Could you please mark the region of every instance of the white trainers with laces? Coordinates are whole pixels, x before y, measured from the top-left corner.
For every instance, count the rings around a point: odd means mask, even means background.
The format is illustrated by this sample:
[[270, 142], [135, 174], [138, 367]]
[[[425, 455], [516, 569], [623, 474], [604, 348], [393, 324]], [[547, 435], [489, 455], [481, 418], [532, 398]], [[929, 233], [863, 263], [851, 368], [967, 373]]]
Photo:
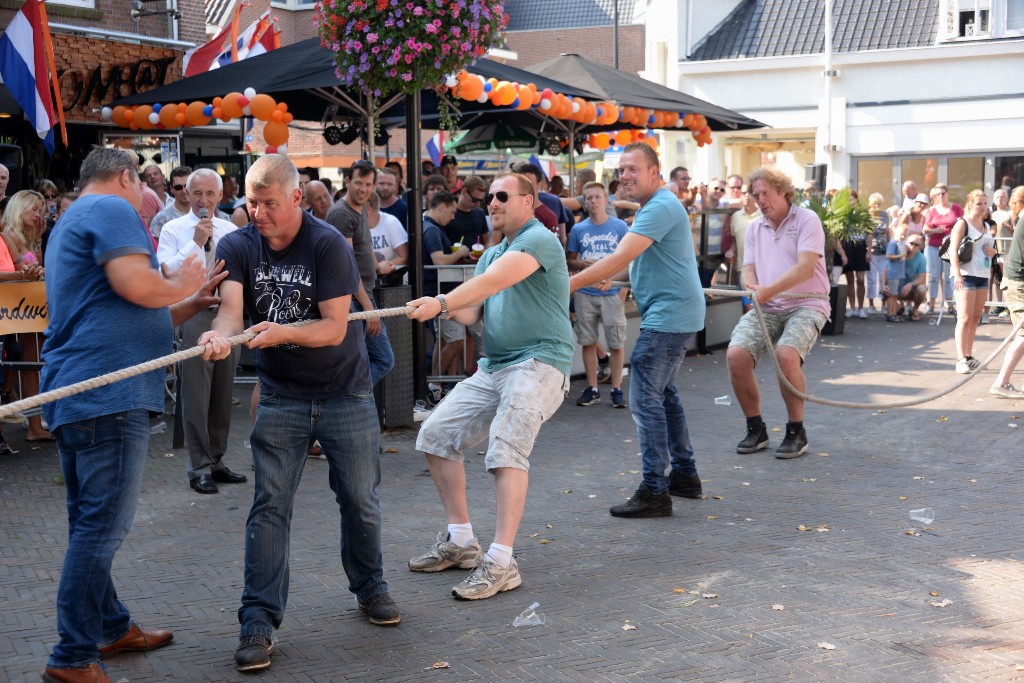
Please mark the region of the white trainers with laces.
[[1011, 399], [1019, 399], [1024, 398], [1024, 391], [1018, 390], [1012, 384], [1008, 383], [1001, 386], [994, 386], [990, 388], [989, 393], [1000, 398]]
[[470, 545], [464, 548], [450, 541], [450, 534], [446, 532], [439, 532], [436, 543], [424, 554], [410, 559], [408, 563], [410, 570], [422, 572], [438, 572], [454, 566], [464, 569], [469, 569], [474, 567], [483, 553], [479, 543], [475, 538], [471, 541]]
[[467, 600], [476, 600], [488, 598], [500, 592], [515, 589], [521, 585], [521, 577], [514, 556], [508, 568], [504, 568], [494, 561], [485, 553], [478, 558], [476, 568], [471, 575], [452, 589], [453, 596]]

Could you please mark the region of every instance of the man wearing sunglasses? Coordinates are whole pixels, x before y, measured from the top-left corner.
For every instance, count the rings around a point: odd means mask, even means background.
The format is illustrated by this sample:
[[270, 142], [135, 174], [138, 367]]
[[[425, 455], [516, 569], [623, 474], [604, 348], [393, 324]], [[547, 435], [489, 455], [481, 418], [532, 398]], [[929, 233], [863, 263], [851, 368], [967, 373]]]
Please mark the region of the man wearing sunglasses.
[[[494, 230], [505, 236], [499, 245], [487, 250], [476, 265], [475, 277], [448, 293], [408, 302], [417, 309], [408, 316], [424, 322], [440, 315], [468, 326], [485, 318], [484, 338], [488, 357], [480, 360], [479, 371], [457, 385], [422, 423], [416, 448], [424, 453], [447, 516], [448, 527], [426, 553], [409, 561], [411, 571], [435, 572], [456, 566], [475, 571], [451, 590], [456, 598], [479, 600], [519, 586], [522, 581], [512, 551], [528, 488], [529, 455], [540, 427], [562, 404], [568, 388], [574, 342], [568, 316], [568, 270], [562, 245], [534, 216], [536, 186], [523, 174], [501, 174], [493, 182], [487, 200]], [[497, 517], [494, 541], [485, 554], [475, 537], [468, 513], [464, 453], [490, 437], [484, 464], [495, 476]]]
[[[674, 382], [691, 336], [704, 327], [705, 303], [685, 209], [673, 192], [662, 187], [659, 157], [647, 143], [627, 144], [618, 164], [622, 191], [642, 206], [615, 251], [576, 275], [570, 281], [572, 291], [597, 283], [605, 289], [627, 266], [641, 318], [640, 334], [632, 353], [629, 403], [638, 432], [643, 468], [643, 481], [630, 499], [609, 509], [612, 516], [644, 518], [672, 515], [672, 495], [696, 499], [702, 496], [701, 482], [695, 466], [685, 414]], [[664, 472], [671, 465], [670, 475]]]
[[454, 216], [444, 228], [444, 232], [453, 244], [463, 244], [470, 248], [478, 242], [487, 243], [489, 232], [486, 213], [482, 207], [486, 194], [486, 182], [478, 176], [470, 176], [463, 181], [462, 188], [457, 194], [458, 199]]
[[150, 223], [150, 230], [155, 239], [159, 239], [161, 230], [166, 223], [186, 215], [190, 212], [191, 206], [186, 181], [192, 170], [189, 166], [180, 166], [172, 169], [170, 176], [171, 195], [174, 201], [156, 214]]

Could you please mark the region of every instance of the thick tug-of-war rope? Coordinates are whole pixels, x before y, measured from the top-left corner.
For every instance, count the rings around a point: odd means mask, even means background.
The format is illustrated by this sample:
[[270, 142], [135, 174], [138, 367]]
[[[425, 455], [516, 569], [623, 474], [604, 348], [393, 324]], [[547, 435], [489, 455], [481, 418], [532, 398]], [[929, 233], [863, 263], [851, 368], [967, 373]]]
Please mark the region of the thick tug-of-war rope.
[[[785, 376], [779, 363], [775, 348], [770, 342], [770, 335], [756, 293], [752, 291], [724, 289], [704, 289], [705, 294], [716, 295], [745, 296], [751, 299], [771, 361], [781, 384], [790, 392], [805, 401], [833, 407], [866, 410], [875, 410], [908, 407], [925, 403], [938, 399], [959, 389], [985, 369], [993, 360], [999, 356], [1024, 325], [1024, 319], [1012, 328], [1010, 333], [993, 352], [982, 361], [979, 366], [963, 377], [946, 387], [915, 398], [879, 403], [852, 402], [823, 398], [797, 390]], [[826, 294], [793, 293], [787, 292], [775, 295], [780, 298], [804, 298], [829, 299]], [[629, 282], [614, 281], [610, 284], [614, 287], [631, 287]]]
[[[126, 368], [11, 403], [0, 407], [0, 420], [15, 416], [23, 411], [38, 407], [51, 402], [133, 377], [202, 355], [207, 347], [203, 344]], [[405, 306], [350, 313], [348, 317], [349, 321], [405, 315], [414, 311], [414, 307]], [[252, 340], [257, 334], [252, 332], [245, 332], [227, 338], [228, 343], [233, 347]], [[318, 321], [308, 320], [284, 325], [286, 327], [297, 327]]]

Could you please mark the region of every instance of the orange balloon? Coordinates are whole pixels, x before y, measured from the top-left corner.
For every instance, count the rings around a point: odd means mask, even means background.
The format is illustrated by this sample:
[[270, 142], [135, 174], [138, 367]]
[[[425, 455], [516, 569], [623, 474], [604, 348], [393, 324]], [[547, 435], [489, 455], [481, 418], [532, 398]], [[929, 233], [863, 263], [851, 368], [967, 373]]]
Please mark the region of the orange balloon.
[[461, 97], [468, 101], [476, 101], [484, 91], [484, 85], [480, 78], [467, 73], [467, 78], [460, 83], [460, 87]]
[[652, 147], [653, 150], [657, 151], [659, 145], [658, 144], [656, 137], [652, 136], [648, 136], [645, 141], [648, 145]]
[[[215, 106], [212, 111], [213, 118], [218, 119], [223, 119], [223, 111], [219, 106]], [[274, 112], [277, 113], [279, 112]]]
[[176, 116], [178, 112], [178, 108], [176, 104], [171, 103], [163, 106], [159, 112], [160, 122], [165, 128], [172, 129], [177, 128], [179, 125], [176, 120]]
[[222, 111], [227, 118], [238, 118], [243, 116], [242, 106], [237, 103], [237, 98], [242, 97], [241, 93], [233, 92], [224, 96], [221, 105]]
[[249, 101], [249, 107], [250, 111], [255, 118], [261, 121], [270, 121], [273, 111], [276, 111], [276, 102], [271, 96], [264, 94], [257, 94]]
[[136, 125], [134, 121], [134, 115], [135, 107], [130, 107], [125, 109], [123, 113], [123, 124], [121, 125], [127, 126]]
[[664, 127], [669, 128], [675, 127], [676, 123], [680, 118], [678, 112], [667, 112], [664, 121]]
[[285, 112], [283, 116], [282, 122], [285, 124], [290, 124], [294, 119], [294, 115], [289, 112]]
[[519, 103], [517, 107], [518, 110], [525, 110], [530, 108], [533, 102], [533, 97], [534, 93], [528, 87], [520, 86], [518, 95]]
[[112, 113], [111, 120], [116, 124], [121, 125], [125, 125], [125, 113], [129, 110], [124, 106], [117, 106], [113, 108]]
[[179, 108], [178, 112], [175, 116], [175, 121], [181, 126], [185, 125], [187, 121], [185, 113]]
[[604, 150], [608, 148], [611, 144], [611, 136], [607, 133], [600, 133], [595, 136], [596, 140], [596, 144], [594, 145], [597, 149]]
[[283, 113], [288, 111], [288, 107], [287, 103], [283, 102], [279, 102], [277, 106], [278, 109]]
[[271, 114], [271, 119], [278, 122], [283, 121], [284, 115], [280, 110], [276, 110]]
[[137, 127], [141, 129], [150, 129], [154, 127], [154, 124], [150, 123], [149, 116], [152, 112], [152, 106], [148, 105], [141, 105], [136, 108], [133, 114], [133, 120]]
[[214, 97], [212, 101], [212, 104], [214, 108], [220, 108], [224, 99], [221, 97]]
[[614, 139], [617, 146], [624, 146], [630, 144], [633, 140], [630, 131], [626, 130], [622, 130], [617, 132]]
[[207, 104], [201, 101], [191, 102], [186, 108], [185, 113], [187, 123], [191, 126], [200, 126], [205, 125], [210, 122], [211, 118], [202, 112]]
[[289, 133], [287, 125], [281, 122], [271, 121], [266, 123], [263, 133], [264, 138], [268, 145], [278, 146], [286, 143], [288, 139]]

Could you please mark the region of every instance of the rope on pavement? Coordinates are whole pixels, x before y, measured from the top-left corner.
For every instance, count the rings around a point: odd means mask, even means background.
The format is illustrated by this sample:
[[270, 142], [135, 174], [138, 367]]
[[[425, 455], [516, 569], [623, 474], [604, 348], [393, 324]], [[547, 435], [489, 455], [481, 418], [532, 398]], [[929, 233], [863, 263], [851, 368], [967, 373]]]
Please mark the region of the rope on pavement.
[[[0, 407], [0, 420], [14, 417], [23, 411], [34, 408], [74, 395], [133, 377], [202, 355], [208, 347], [200, 345], [93, 378], [50, 391], [16, 401]], [[414, 307], [405, 306], [349, 313], [348, 321], [389, 317], [407, 314], [416, 311]], [[252, 340], [258, 333], [244, 332], [227, 338], [228, 343], [233, 347]], [[282, 325], [286, 327], [297, 327], [317, 322], [315, 319]]]
[[[775, 346], [770, 342], [771, 338], [756, 293], [752, 291], [725, 289], [704, 289], [705, 294], [718, 295], [747, 296], [751, 299], [766, 347], [780, 384], [788, 391], [803, 400], [822, 405], [841, 408], [868, 410], [875, 410], [908, 407], [929, 402], [950, 394], [963, 386], [988, 367], [995, 358], [999, 356], [1024, 324], [1024, 319], [1014, 326], [1010, 333], [994, 351], [982, 361], [978, 367], [947, 387], [914, 398], [896, 401], [873, 403], [844, 401], [819, 397], [797, 389], [786, 377], [779, 362]], [[828, 299], [829, 295], [785, 292], [776, 297], [795, 299], [803, 298]], [[614, 287], [631, 287], [630, 282], [614, 281], [610, 284]]]

